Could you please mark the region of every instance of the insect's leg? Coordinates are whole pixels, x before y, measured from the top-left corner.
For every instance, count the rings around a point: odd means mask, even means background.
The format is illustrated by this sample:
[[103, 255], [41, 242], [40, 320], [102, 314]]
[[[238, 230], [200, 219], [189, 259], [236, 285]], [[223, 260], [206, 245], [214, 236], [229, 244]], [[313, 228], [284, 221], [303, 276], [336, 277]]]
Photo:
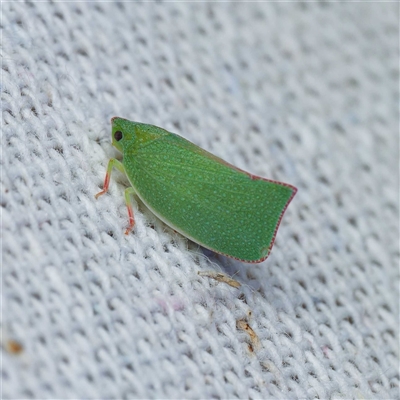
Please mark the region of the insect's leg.
[[112, 168], [115, 167], [123, 173], [125, 174], [126, 173], [122, 163], [116, 159], [110, 159], [108, 163], [107, 170], [103, 187], [103, 190], [96, 194], [95, 197], [96, 199], [108, 191], [109, 184]]
[[129, 216], [129, 225], [125, 232], [127, 236], [132, 230], [135, 224], [134, 216], [133, 211], [132, 204], [132, 200], [131, 196], [135, 194], [135, 191], [133, 187], [129, 187], [125, 189], [124, 194]]

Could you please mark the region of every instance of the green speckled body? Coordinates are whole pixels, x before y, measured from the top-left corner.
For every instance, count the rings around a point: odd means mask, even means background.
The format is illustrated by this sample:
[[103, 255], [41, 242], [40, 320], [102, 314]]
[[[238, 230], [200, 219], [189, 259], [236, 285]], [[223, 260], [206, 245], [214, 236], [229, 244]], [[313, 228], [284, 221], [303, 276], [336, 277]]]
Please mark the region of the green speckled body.
[[[296, 188], [290, 185], [253, 176], [238, 169], [181, 137], [157, 127], [150, 125], [132, 122], [121, 118], [113, 118], [112, 123], [113, 143], [123, 154], [123, 166], [127, 176], [136, 193], [150, 210], [171, 227], [200, 245], [222, 254], [247, 262], [260, 262], [268, 256], [274, 241], [277, 229], [286, 208], [296, 192]], [[116, 141], [115, 132], [122, 132], [122, 138]]]

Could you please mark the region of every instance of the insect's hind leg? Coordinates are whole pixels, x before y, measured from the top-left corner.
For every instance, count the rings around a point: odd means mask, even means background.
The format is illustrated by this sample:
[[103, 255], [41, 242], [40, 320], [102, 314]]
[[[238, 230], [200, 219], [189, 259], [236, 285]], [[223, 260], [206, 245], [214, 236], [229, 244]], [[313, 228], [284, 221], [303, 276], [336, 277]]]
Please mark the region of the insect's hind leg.
[[132, 197], [135, 193], [135, 191], [133, 187], [129, 187], [125, 189], [124, 194], [125, 199], [127, 207], [129, 219], [129, 225], [127, 229], [125, 230], [125, 234], [127, 235], [131, 232], [134, 227], [135, 223], [133, 210], [132, 203]]

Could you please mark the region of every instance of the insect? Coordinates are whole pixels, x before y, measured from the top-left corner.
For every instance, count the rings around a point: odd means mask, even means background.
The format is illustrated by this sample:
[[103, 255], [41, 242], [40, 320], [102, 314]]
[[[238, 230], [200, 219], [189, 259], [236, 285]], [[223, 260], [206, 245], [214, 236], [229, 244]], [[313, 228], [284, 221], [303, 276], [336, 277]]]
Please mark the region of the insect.
[[257, 263], [266, 259], [270, 253], [280, 222], [287, 207], [297, 191], [295, 186], [258, 177], [239, 169], [181, 137], [156, 126], [131, 121], [115, 116], [112, 120], [112, 143], [123, 155], [122, 162], [115, 159], [109, 160], [103, 188], [95, 197], [97, 198], [108, 191], [111, 172], [114, 166], [126, 175], [132, 186], [127, 188], [124, 193], [129, 217], [129, 226], [124, 233], [129, 234], [135, 224], [132, 205], [132, 194], [137, 195], [148, 208], [162, 221], [181, 234], [204, 247], [229, 257], [248, 263]]

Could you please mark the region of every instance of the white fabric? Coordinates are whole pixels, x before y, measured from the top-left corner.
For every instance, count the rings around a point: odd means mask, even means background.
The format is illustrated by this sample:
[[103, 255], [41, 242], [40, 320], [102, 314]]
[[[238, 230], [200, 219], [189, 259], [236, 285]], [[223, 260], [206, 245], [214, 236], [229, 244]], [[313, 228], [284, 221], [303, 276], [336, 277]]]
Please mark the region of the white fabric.
[[[2, 82], [1, 223], [2, 245], [2, 398], [11, 399], [250, 398], [399, 398], [399, 212], [398, 131], [398, 4], [386, 2], [298, 3], [197, 3], [11, 2], [2, 4]], [[110, 122], [112, 115], [157, 125], [183, 136], [250, 173], [294, 184], [299, 190], [284, 218], [270, 257], [260, 265], [243, 264], [199, 248], [160, 222], [141, 203], [135, 203], [136, 229], [128, 237], [123, 234], [128, 222], [123, 193], [128, 181], [114, 171], [109, 193], [95, 200], [93, 195], [101, 190], [108, 159], [118, 153], [111, 147]], [[209, 270], [227, 273], [243, 284], [239, 290], [196, 273]], [[6, 350], [9, 340], [17, 340], [24, 348], [19, 355]], [[242, 329], [246, 321], [258, 337], [258, 341]]]

